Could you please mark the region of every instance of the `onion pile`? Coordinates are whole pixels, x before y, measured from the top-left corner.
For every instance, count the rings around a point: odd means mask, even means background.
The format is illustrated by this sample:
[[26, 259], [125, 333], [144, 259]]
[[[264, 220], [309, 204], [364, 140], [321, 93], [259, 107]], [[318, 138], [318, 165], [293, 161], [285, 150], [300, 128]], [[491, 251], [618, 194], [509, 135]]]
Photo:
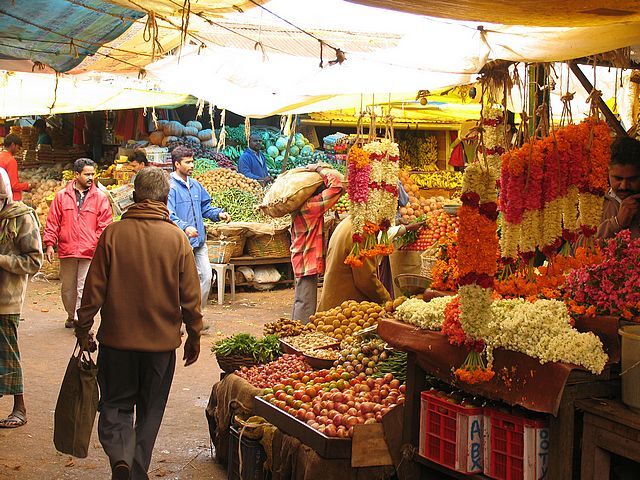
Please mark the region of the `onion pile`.
[[250, 368], [244, 367], [240, 370], [234, 373], [243, 378], [257, 388], [266, 388], [272, 385], [282, 383], [296, 374], [311, 371], [311, 366], [306, 362], [302, 356], [285, 354], [276, 360], [266, 364], [254, 366]]

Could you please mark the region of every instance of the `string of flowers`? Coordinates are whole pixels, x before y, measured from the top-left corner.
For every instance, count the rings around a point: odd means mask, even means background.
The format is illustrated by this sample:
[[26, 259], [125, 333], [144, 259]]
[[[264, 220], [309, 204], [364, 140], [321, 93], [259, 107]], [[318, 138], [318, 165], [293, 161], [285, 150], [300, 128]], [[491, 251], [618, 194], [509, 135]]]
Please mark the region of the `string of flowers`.
[[388, 255], [393, 252], [393, 247], [388, 237], [387, 231], [394, 222], [397, 209], [399, 158], [398, 144], [388, 139], [366, 143], [362, 148], [356, 145], [352, 147], [347, 159], [348, 169], [350, 208], [353, 225], [352, 240], [354, 245], [349, 255], [345, 260], [346, 264], [356, 267], [362, 266], [363, 259], [380, 255]]
[[505, 151], [505, 125], [504, 110], [502, 106], [497, 104], [494, 104], [483, 107], [483, 117], [480, 123], [483, 133], [484, 146], [480, 146], [480, 153], [485, 155], [489, 165], [495, 168], [499, 171], [501, 163], [501, 158]]

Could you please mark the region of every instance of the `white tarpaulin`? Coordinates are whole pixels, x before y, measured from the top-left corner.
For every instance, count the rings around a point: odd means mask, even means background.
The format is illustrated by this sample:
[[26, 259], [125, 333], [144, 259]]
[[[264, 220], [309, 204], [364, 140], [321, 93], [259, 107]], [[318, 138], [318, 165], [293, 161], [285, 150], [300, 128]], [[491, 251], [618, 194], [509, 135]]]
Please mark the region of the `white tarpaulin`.
[[157, 106], [171, 106], [192, 103], [194, 99], [186, 93], [169, 93], [158, 88], [157, 82], [153, 82], [105, 74], [91, 74], [72, 76], [31, 73], [23, 73], [0, 71], [0, 117], [39, 115], [113, 109], [122, 109]]

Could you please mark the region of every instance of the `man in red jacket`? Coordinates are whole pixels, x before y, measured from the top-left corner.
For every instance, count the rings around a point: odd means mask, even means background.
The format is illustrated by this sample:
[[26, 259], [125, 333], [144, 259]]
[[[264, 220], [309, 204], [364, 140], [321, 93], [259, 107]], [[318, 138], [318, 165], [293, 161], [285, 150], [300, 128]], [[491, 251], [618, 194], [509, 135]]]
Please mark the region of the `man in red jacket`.
[[22, 147], [22, 142], [19, 136], [14, 134], [10, 134], [5, 137], [3, 150], [0, 153], [0, 167], [5, 169], [9, 177], [13, 194], [13, 201], [22, 201], [22, 192], [27, 191], [31, 189], [29, 183], [19, 181], [18, 172], [18, 165], [15, 156]]
[[74, 320], [77, 320], [77, 310], [80, 306], [86, 275], [99, 238], [103, 231], [112, 221], [112, 211], [108, 197], [98, 189], [93, 180], [96, 164], [90, 159], [82, 158], [75, 161], [73, 168], [76, 177], [65, 188], [56, 194], [47, 218], [44, 239], [47, 261], [52, 262], [54, 258], [54, 247], [57, 246], [60, 260], [60, 274], [62, 282], [61, 292], [63, 304], [68, 316], [65, 327], [72, 328]]

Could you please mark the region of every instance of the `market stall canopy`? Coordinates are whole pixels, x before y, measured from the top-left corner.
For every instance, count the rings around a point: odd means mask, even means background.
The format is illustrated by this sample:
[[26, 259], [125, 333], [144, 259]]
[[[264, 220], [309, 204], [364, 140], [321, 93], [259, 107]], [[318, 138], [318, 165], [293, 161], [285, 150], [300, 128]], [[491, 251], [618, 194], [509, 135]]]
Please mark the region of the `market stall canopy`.
[[[218, 17], [233, 11], [249, 9], [265, 1], [200, 0], [196, 2], [180, 2], [172, 0], [30, 0], [18, 2], [5, 2], [0, 8], [0, 58], [28, 60], [36, 67], [47, 66], [59, 72], [65, 72], [75, 69], [79, 72], [91, 70], [132, 72], [142, 69], [158, 55], [169, 51], [188, 39], [197, 39], [192, 32], [202, 29], [209, 17]], [[0, 68], [9, 69], [0, 59]]]
[[123, 109], [158, 106], [170, 107], [195, 102], [194, 98], [182, 93], [173, 93], [161, 90], [154, 82], [132, 78], [124, 78], [106, 74], [94, 74], [70, 76], [29, 73], [0, 72], [0, 117], [36, 115], [48, 115], [58, 113]]
[[603, 26], [623, 22], [640, 22], [640, 2], [635, 0], [491, 0], [347, 0], [353, 3], [429, 16], [452, 19], [515, 25], [568, 27]]

